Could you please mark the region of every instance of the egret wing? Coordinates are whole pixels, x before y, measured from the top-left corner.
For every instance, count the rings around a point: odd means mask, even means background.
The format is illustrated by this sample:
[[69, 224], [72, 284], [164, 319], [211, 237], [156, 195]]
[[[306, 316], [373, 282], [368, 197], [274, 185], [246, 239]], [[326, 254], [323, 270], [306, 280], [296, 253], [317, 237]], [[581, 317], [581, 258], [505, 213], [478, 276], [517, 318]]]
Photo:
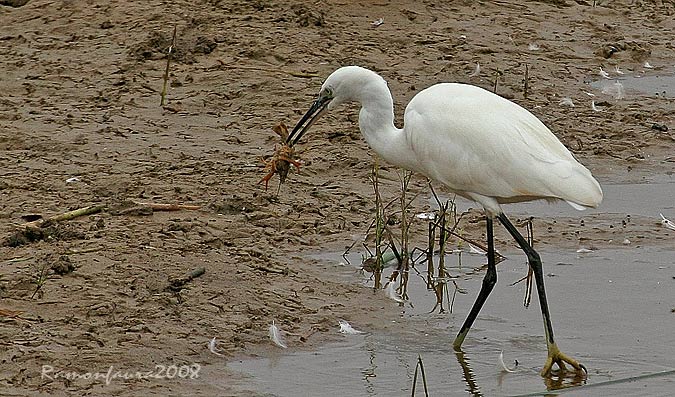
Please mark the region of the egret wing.
[[418, 158], [418, 166], [428, 177], [439, 181], [458, 193], [467, 192], [509, 201], [518, 201], [537, 198], [558, 198], [587, 206], [595, 206], [601, 200], [602, 194], [599, 186], [588, 170], [576, 161], [573, 156], [542, 122], [525, 109], [514, 103], [478, 87], [461, 84], [437, 84], [419, 93], [406, 108], [405, 119], [405, 130], [407, 142]]

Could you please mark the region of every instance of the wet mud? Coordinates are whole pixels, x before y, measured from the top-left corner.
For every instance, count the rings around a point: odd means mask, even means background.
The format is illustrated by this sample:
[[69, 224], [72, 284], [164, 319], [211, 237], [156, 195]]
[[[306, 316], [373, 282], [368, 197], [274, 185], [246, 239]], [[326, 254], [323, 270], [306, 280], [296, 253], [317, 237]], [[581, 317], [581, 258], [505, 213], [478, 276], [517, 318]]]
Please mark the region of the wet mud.
[[[293, 126], [314, 99], [324, 78], [337, 67], [355, 63], [380, 72], [392, 88], [399, 127], [404, 106], [417, 91], [442, 80], [468, 83], [491, 89], [533, 111], [605, 185], [645, 183], [623, 207], [601, 208], [591, 213], [558, 213], [544, 209], [535, 217], [535, 246], [548, 251], [658, 249], [672, 245], [673, 232], [661, 226], [658, 212], [675, 219], [672, 204], [658, 204], [652, 184], [672, 184], [674, 131], [672, 99], [630, 88], [622, 99], [593, 86], [601, 70], [618, 79], [618, 70], [630, 75], [665, 76], [674, 74], [672, 35], [675, 8], [671, 2], [515, 2], [381, 2], [367, 5], [355, 2], [260, 1], [86, 2], [33, 0], [0, 3], [0, 256], [0, 388], [9, 395], [63, 395], [67, 393], [101, 395], [249, 395], [236, 386], [245, 376], [224, 364], [245, 357], [280, 354], [267, 336], [272, 319], [287, 333], [288, 352], [310, 351], [342, 338], [333, 331], [340, 317], [382, 335], [400, 312], [383, 294], [370, 292], [353, 274], [311, 257], [310, 253], [339, 252], [364, 236], [374, 212], [373, 190], [368, 178], [374, 157], [358, 131], [356, 109], [346, 106], [321, 119], [297, 146], [300, 170], [293, 168], [277, 193], [276, 176], [264, 189], [265, 157], [272, 154], [279, 137], [271, 130], [280, 122]], [[602, 339], [588, 343], [576, 332], [592, 311], [580, 301], [568, 319], [561, 316], [570, 306], [556, 306], [561, 337], [570, 351], [583, 351], [588, 362], [605, 371], [616, 354], [601, 355]], [[44, 365], [69, 372], [151, 371], [152, 378], [100, 380], [44, 377]], [[45, 219], [97, 204], [105, 210], [57, 223], [52, 230], [26, 235], [25, 224], [37, 216]], [[465, 202], [461, 228], [466, 236], [483, 239], [482, 211]], [[415, 175], [410, 190], [419, 194], [411, 210], [418, 213], [432, 210], [427, 181]], [[177, 26], [176, 53], [169, 72], [167, 104], [160, 106], [167, 46]], [[382, 163], [381, 193], [396, 198], [399, 184], [396, 170]], [[474, 361], [492, 362], [496, 348], [470, 354]], [[424, 244], [425, 228], [417, 223], [414, 244]], [[528, 219], [527, 207], [513, 209], [513, 218]], [[209, 351], [208, 342], [216, 336], [221, 357]], [[539, 367], [541, 349], [537, 346], [529, 368]], [[161, 211], [147, 204], [192, 206]], [[538, 340], [539, 327], [528, 325], [527, 334]], [[497, 243], [513, 247], [503, 233]], [[188, 280], [178, 288], [168, 288], [176, 280]], [[616, 262], [625, 265], [633, 260], [616, 256]], [[444, 318], [452, 328], [462, 320]], [[504, 315], [503, 330], [514, 320]], [[606, 189], [614, 195], [622, 195], [623, 189]], [[180, 372], [168, 378], [169, 366]]]

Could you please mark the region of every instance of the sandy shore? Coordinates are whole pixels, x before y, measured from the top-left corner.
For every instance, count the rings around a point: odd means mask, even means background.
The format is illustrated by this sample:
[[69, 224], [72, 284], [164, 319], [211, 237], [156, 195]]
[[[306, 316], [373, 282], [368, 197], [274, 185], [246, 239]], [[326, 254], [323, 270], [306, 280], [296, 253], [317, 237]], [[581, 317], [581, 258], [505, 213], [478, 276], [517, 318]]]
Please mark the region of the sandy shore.
[[[2, 271], [0, 281], [1, 388], [10, 395], [114, 394], [119, 395], [211, 395], [226, 392], [236, 376], [223, 371], [225, 360], [274, 348], [266, 336], [272, 318], [286, 331], [291, 349], [309, 349], [335, 337], [338, 318], [357, 320], [374, 330], [396, 313], [384, 296], [359, 286], [349, 274], [311, 258], [312, 253], [339, 252], [366, 231], [375, 207], [369, 179], [373, 155], [359, 134], [355, 109], [345, 106], [321, 120], [300, 144], [304, 164], [299, 173], [293, 170], [277, 196], [275, 178], [267, 192], [259, 182], [265, 174], [261, 157], [271, 153], [276, 139], [271, 127], [282, 121], [292, 126], [307, 109], [325, 77], [337, 67], [354, 63], [377, 71], [388, 80], [394, 96], [398, 123], [406, 103], [417, 91], [439, 81], [465, 82], [492, 89], [525, 107], [541, 118], [601, 181], [639, 180], [642, 175], [673, 173], [673, 101], [651, 93], [628, 92], [620, 99], [589, 87], [603, 69], [611, 76], [673, 74], [675, 49], [672, 45], [675, 5], [667, 2], [600, 2], [595, 8], [587, 1], [381, 2], [365, 6], [357, 2], [255, 1], [157, 2], [59, 2], [32, 0], [19, 8], [0, 6], [0, 156], [2, 164], [0, 222]], [[539, 244], [578, 246], [581, 232], [585, 243], [600, 246], [620, 243], [627, 234], [639, 244], [666, 244], [655, 219], [635, 216], [626, 226], [623, 214], [606, 214], [534, 221]], [[135, 379], [100, 382], [40, 376], [44, 366], [80, 373], [108, 371], [109, 366], [136, 371], [156, 371], [158, 366], [188, 367], [200, 363], [201, 379]], [[11, 237], [31, 215], [51, 216], [90, 205], [105, 205], [104, 211], [55, 225], [32, 242]], [[167, 107], [159, 107], [165, 56], [174, 24], [178, 27], [176, 59], [171, 68]], [[381, 192], [391, 198], [399, 191], [396, 170], [383, 164]], [[420, 194], [411, 211], [429, 211], [427, 181], [415, 176], [411, 189]], [[482, 238], [481, 212], [468, 213], [460, 227], [468, 237]], [[132, 202], [175, 203], [199, 206], [200, 210], [153, 211]], [[203, 267], [206, 273], [172, 290], [171, 280]], [[215, 336], [224, 358], [210, 353], [206, 343]], [[423, 241], [424, 225], [419, 224], [416, 235]], [[575, 106], [560, 104], [567, 97]]]

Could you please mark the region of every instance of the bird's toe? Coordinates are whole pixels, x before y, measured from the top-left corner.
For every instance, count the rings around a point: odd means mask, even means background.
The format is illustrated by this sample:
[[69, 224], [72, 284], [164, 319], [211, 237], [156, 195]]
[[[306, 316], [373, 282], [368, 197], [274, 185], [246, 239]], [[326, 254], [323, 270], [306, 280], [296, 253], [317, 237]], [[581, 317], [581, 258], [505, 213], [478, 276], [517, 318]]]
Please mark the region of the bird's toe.
[[549, 347], [549, 353], [546, 361], [541, 373], [542, 376], [546, 377], [550, 375], [552, 371], [554, 363], [563, 373], [567, 371], [566, 363], [573, 367], [577, 372], [583, 372], [586, 377], [588, 373], [587, 368], [576, 360], [560, 351], [555, 344], [554, 344]]

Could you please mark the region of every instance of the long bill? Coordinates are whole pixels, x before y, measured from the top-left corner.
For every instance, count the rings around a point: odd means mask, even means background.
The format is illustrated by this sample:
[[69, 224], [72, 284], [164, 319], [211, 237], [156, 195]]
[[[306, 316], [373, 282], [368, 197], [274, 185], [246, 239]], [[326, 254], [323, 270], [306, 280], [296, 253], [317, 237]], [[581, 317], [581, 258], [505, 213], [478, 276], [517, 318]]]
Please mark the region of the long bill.
[[307, 113], [300, 120], [289, 135], [286, 143], [290, 146], [295, 145], [316, 120], [320, 118], [325, 111], [332, 98], [327, 96], [321, 96], [315, 101], [314, 101]]

